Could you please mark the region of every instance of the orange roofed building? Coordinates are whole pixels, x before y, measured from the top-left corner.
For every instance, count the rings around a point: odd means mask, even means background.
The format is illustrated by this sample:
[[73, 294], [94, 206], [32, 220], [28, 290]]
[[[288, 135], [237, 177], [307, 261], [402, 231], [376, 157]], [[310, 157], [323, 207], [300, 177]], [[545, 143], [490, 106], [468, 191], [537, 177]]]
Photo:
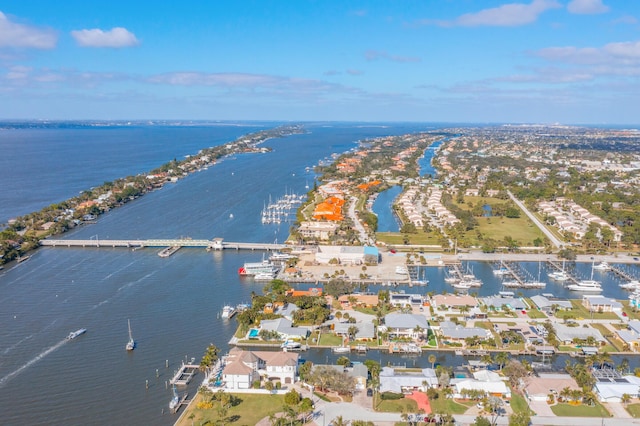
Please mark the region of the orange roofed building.
[[299, 290], [291, 289], [287, 290], [285, 294], [288, 296], [296, 297], [309, 296], [322, 296], [323, 292], [322, 288], [311, 288], [307, 290]]
[[345, 202], [344, 200], [336, 197], [330, 197], [323, 202], [318, 204], [315, 209], [313, 215], [313, 219], [319, 220], [342, 221], [344, 218], [342, 214], [342, 207]]

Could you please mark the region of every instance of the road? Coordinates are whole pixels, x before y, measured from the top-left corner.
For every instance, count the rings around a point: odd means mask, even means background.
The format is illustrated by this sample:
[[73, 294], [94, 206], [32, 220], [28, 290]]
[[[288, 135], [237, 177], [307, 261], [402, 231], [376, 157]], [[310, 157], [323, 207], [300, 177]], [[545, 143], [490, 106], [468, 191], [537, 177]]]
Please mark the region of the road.
[[366, 230], [358, 218], [355, 210], [357, 202], [357, 198], [351, 196], [348, 211], [348, 215], [352, 221], [354, 225], [355, 230], [358, 232], [360, 241], [364, 245], [368, 244], [372, 244], [369, 238], [368, 234]]
[[518, 200], [510, 191], [506, 191], [511, 199], [529, 218], [545, 235], [551, 242], [556, 248], [561, 248], [564, 244], [564, 242], [558, 239], [551, 231], [547, 229], [545, 225], [538, 220], [533, 213], [529, 211], [522, 201]]

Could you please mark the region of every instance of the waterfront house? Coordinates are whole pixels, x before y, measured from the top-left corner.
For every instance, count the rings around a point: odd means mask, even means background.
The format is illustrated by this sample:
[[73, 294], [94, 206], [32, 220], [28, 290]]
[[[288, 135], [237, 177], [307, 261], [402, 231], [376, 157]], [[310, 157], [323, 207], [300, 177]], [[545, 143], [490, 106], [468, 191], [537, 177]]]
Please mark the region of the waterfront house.
[[424, 296], [417, 294], [412, 294], [401, 292], [397, 293], [389, 293], [389, 304], [398, 307], [409, 307], [413, 305], [422, 305], [424, 301]]
[[293, 327], [291, 319], [283, 318], [276, 318], [278, 319], [266, 320], [262, 320], [260, 324], [260, 330], [276, 331], [280, 337], [281, 340], [300, 340], [305, 339], [308, 335], [309, 331], [307, 328], [299, 327]]
[[237, 348], [233, 348], [225, 359], [225, 365], [222, 376], [225, 388], [229, 390], [246, 389], [250, 388], [253, 382], [260, 379], [260, 377], [266, 377], [272, 381], [279, 381], [282, 385], [295, 383], [299, 354], [290, 352], [248, 351]]
[[623, 305], [619, 302], [614, 299], [609, 298], [598, 295], [584, 295], [582, 301], [585, 308], [591, 312], [622, 312]]
[[623, 376], [614, 369], [606, 369], [594, 370], [594, 377], [596, 380], [593, 390], [600, 402], [610, 402], [621, 403], [623, 395], [627, 394], [632, 398], [636, 398], [640, 397], [640, 378], [632, 375], [627, 375]]
[[374, 324], [370, 321], [365, 322], [349, 323], [338, 322], [334, 324], [334, 333], [339, 336], [349, 337], [349, 329], [352, 327], [356, 327], [357, 331], [353, 339], [362, 341], [371, 340], [375, 339], [375, 328]]
[[353, 377], [356, 383], [356, 389], [361, 390], [365, 389], [368, 377], [368, 370], [367, 366], [361, 363], [354, 363], [352, 368], [347, 369], [347, 374], [352, 377]]
[[476, 298], [472, 296], [468, 295], [438, 294], [440, 295], [435, 295], [430, 298], [430, 303], [434, 309], [438, 310], [447, 309], [458, 309], [461, 307], [465, 307], [474, 308], [478, 307], [478, 302]]
[[306, 221], [300, 223], [298, 230], [301, 236], [307, 239], [328, 240], [334, 235], [335, 235], [339, 227], [339, 225], [335, 223], [326, 221]]
[[383, 367], [379, 375], [380, 387], [380, 392], [389, 392], [400, 393], [408, 391], [425, 391], [429, 388], [435, 388], [439, 385], [435, 370], [431, 368], [424, 368], [419, 370], [387, 367]]
[[483, 339], [491, 338], [492, 334], [490, 330], [477, 327], [466, 327], [462, 325], [458, 325], [450, 321], [444, 321], [440, 323], [439, 330], [441, 335], [444, 340], [460, 342], [468, 338], [478, 338]]
[[457, 378], [451, 379], [450, 385], [454, 388], [453, 398], [467, 398], [467, 391], [480, 391], [489, 396], [494, 396], [502, 398], [511, 398], [511, 393], [510, 389], [504, 381], [491, 375], [480, 375], [481, 380], [475, 379], [475, 374], [483, 372], [481, 371], [474, 373], [474, 378]]
[[583, 342], [591, 337], [600, 344], [602, 343], [606, 343], [606, 340], [599, 331], [591, 327], [570, 327], [561, 323], [557, 323], [554, 325], [557, 339], [564, 344], [574, 344], [575, 341]]
[[560, 299], [556, 298], [551, 294], [545, 293], [541, 295], [535, 295], [531, 297], [532, 302], [535, 304], [538, 309], [542, 311], [547, 313], [552, 312], [554, 308], [557, 309], [568, 310], [572, 309], [572, 305], [570, 301], [565, 299]]
[[635, 352], [640, 348], [640, 321], [636, 320], [632, 320], [627, 323], [627, 329], [617, 330], [616, 328], [616, 334], [618, 338], [628, 345], [629, 349]]
[[505, 307], [512, 310], [518, 310], [516, 311], [527, 309], [529, 308], [522, 299], [514, 297], [502, 296], [492, 296], [488, 297], [481, 298], [481, 302], [490, 310], [501, 311]]
[[526, 378], [526, 385], [524, 388], [525, 393], [528, 398], [533, 401], [547, 401], [549, 394], [556, 394], [563, 389], [568, 388], [571, 390], [579, 390], [581, 389], [573, 378], [569, 374], [563, 373], [538, 373], [538, 376], [531, 376]]
[[426, 335], [429, 325], [426, 319], [423, 315], [413, 314], [406, 314], [392, 313], [385, 316], [385, 326], [390, 336], [418, 338], [422, 336]]

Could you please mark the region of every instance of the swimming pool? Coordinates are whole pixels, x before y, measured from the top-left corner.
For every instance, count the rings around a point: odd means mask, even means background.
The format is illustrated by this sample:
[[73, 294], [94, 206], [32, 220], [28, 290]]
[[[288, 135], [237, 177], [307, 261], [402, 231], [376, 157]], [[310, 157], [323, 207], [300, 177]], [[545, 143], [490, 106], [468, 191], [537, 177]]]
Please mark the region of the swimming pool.
[[259, 329], [258, 329], [252, 328], [254, 329], [250, 329], [248, 336], [250, 338], [257, 338], [259, 335]]

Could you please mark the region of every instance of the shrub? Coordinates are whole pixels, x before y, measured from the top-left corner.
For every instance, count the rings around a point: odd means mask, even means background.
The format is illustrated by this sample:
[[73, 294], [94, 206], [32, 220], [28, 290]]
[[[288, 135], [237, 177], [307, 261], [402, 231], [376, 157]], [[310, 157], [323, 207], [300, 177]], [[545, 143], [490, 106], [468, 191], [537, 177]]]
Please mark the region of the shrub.
[[404, 396], [401, 394], [396, 393], [392, 392], [384, 392], [380, 394], [381, 399], [384, 400], [398, 400], [403, 398]]

